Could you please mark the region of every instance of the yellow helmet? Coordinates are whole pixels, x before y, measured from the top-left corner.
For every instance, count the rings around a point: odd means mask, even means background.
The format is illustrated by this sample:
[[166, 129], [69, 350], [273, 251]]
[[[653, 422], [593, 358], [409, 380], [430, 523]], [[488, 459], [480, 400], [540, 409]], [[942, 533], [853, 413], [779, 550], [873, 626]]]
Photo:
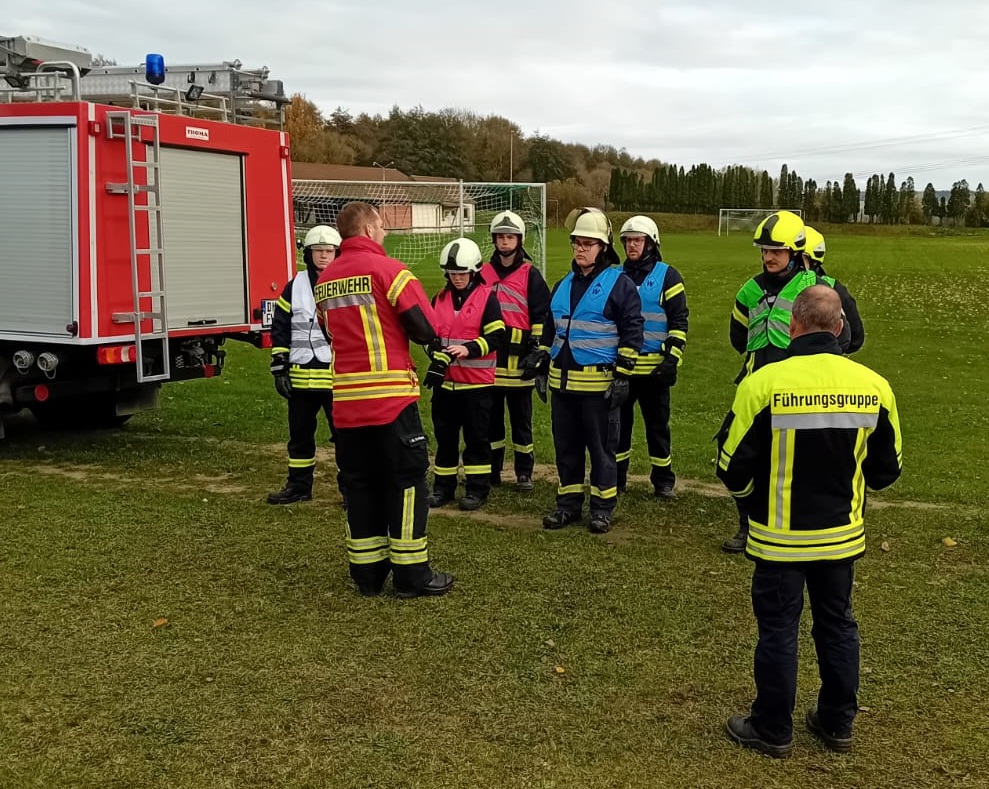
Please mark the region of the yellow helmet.
[[794, 252], [803, 252], [806, 245], [805, 225], [800, 217], [792, 212], [783, 210], [770, 215], [759, 224], [754, 232], [753, 241], [754, 246], [769, 249], [787, 248]]
[[805, 226], [806, 244], [804, 252], [811, 260], [819, 264], [823, 264], [826, 251], [826, 246], [824, 236], [817, 230], [810, 226]]

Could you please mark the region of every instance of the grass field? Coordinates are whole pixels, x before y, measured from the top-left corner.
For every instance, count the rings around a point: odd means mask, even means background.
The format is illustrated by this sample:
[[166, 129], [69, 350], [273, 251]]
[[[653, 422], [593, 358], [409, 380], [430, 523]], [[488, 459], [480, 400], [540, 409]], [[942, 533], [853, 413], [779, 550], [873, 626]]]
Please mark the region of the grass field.
[[[989, 325], [989, 234], [869, 234], [827, 228], [829, 268], [857, 297], [868, 335], [858, 358], [889, 378], [897, 394], [904, 435], [905, 474], [895, 487], [870, 499], [867, 555], [858, 565], [855, 604], [863, 639], [863, 670], [855, 753], [841, 758], [825, 752], [798, 726], [794, 758], [776, 763], [731, 745], [721, 733], [724, 719], [750, 703], [755, 629], [748, 598], [749, 563], [719, 552], [720, 541], [733, 532], [733, 507], [715, 482], [712, 437], [730, 401], [739, 360], [727, 345], [727, 318], [735, 290], [758, 266], [758, 255], [743, 234], [720, 239], [710, 232], [666, 232], [663, 253], [684, 275], [692, 310], [688, 349], [674, 397], [674, 461], [682, 483], [676, 503], [654, 502], [644, 476], [635, 477], [612, 532], [600, 538], [577, 528], [551, 533], [538, 528], [541, 514], [552, 508], [555, 485], [548, 409], [536, 400], [538, 489], [527, 496], [501, 487], [484, 510], [469, 517], [448, 510], [430, 519], [432, 562], [459, 578], [449, 597], [406, 602], [359, 598], [349, 583], [330, 451], [322, 450], [314, 502], [278, 509], [262, 502], [285, 478], [285, 405], [272, 388], [264, 352], [233, 343], [223, 378], [165, 386], [159, 411], [138, 415], [119, 432], [48, 433], [24, 415], [9, 421], [0, 452], [0, 487], [6, 507], [0, 530], [0, 787], [711, 787], [989, 787], [989, 592], [986, 536], [989, 456], [985, 336]], [[797, 716], [816, 699], [816, 673], [808, 621], [804, 622]], [[565, 235], [557, 230], [549, 239], [551, 280], [557, 278], [570, 260]], [[438, 268], [416, 270], [431, 293], [441, 283]], [[646, 474], [640, 430], [632, 471]]]

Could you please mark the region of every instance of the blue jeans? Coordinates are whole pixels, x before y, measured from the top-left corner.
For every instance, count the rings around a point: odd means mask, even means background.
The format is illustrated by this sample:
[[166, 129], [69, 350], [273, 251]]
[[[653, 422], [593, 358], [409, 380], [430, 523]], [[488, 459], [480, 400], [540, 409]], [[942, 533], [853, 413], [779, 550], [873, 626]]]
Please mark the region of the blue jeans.
[[803, 606], [803, 591], [806, 583], [813, 619], [812, 635], [815, 643], [821, 686], [818, 697], [818, 713], [823, 728], [839, 736], [849, 736], [857, 709], [857, 693], [859, 681], [859, 645], [858, 626], [852, 614], [851, 599], [854, 565], [853, 561], [792, 563], [756, 561], [752, 582], [753, 611], [758, 623], [759, 639], [754, 656], [754, 673], [757, 695], [751, 710], [751, 723], [763, 739], [778, 744], [788, 743], [792, 738], [792, 715], [795, 703], [798, 657], [798, 629]]

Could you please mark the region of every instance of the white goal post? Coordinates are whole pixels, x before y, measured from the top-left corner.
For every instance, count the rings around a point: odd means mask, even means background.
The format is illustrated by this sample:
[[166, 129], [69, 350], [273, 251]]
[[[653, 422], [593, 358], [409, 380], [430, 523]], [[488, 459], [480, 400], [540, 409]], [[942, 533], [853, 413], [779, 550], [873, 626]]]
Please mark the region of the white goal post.
[[495, 215], [504, 210], [513, 210], [526, 222], [525, 248], [545, 276], [546, 264], [546, 184], [526, 183], [465, 182], [451, 179], [444, 181], [379, 181], [293, 180], [292, 187], [296, 231], [300, 236], [317, 223], [335, 225], [338, 211], [349, 202], [359, 200], [373, 204], [380, 212], [389, 238], [385, 241], [390, 254], [412, 268], [423, 261], [434, 266], [444, 245], [457, 236], [466, 236], [477, 242], [485, 256], [493, 250], [489, 227]]
[[733, 231], [746, 231], [751, 233], [762, 220], [777, 210], [788, 210], [802, 217], [802, 209], [733, 208], [720, 208], [719, 212], [718, 233], [719, 237]]

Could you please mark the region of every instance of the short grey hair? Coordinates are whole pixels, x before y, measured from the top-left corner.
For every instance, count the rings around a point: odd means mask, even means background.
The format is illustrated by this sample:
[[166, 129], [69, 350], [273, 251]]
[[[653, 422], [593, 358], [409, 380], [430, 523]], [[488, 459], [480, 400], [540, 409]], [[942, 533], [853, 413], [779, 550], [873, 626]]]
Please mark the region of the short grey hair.
[[806, 332], [829, 332], [837, 335], [841, 330], [843, 314], [840, 298], [833, 288], [823, 284], [818, 284], [807, 288], [800, 292], [794, 301], [792, 311], [792, 317], [797, 320]]

